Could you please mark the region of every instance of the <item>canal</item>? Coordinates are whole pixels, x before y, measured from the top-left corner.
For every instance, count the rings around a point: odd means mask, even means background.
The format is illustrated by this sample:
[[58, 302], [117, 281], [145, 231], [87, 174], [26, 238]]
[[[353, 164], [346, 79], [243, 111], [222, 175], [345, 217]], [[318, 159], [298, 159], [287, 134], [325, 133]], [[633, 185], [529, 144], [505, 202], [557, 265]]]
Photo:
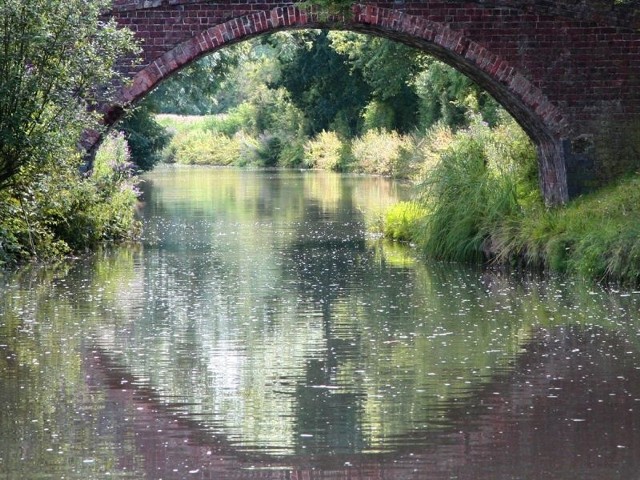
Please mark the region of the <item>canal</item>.
[[501, 479], [640, 479], [640, 292], [604, 289], [563, 278], [547, 278], [423, 260], [410, 246], [386, 243], [369, 230], [385, 207], [409, 195], [409, 187], [386, 179], [319, 172], [268, 171], [204, 168], [163, 168], [146, 175], [141, 216], [145, 227], [144, 242], [47, 267], [28, 267], [0, 276], [0, 478], [15, 479]]

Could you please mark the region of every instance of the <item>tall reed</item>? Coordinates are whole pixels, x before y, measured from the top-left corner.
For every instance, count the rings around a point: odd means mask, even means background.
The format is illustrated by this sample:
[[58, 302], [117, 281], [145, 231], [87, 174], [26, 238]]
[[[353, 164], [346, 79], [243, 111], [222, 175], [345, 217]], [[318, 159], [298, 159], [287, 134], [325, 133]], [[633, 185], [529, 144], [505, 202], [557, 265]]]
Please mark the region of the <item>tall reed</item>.
[[421, 200], [426, 206], [429, 213], [417, 235], [417, 240], [427, 254], [434, 257], [451, 260], [478, 261], [491, 254], [491, 234], [503, 220], [519, 215], [522, 208], [522, 199], [531, 195], [530, 191], [534, 189], [524, 178], [535, 158], [530, 144], [519, 153], [500, 146], [505, 142], [518, 143], [522, 140], [515, 124], [493, 129], [476, 119], [469, 128], [454, 134], [443, 127], [437, 127], [427, 138], [427, 145], [424, 149], [427, 166], [423, 173]]

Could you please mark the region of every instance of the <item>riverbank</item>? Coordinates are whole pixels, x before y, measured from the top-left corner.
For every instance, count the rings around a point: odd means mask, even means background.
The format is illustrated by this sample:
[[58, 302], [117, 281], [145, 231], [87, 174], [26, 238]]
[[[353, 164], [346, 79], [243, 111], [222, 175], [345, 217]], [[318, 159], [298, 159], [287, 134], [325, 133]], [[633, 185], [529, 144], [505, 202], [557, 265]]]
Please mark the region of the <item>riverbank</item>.
[[469, 129], [453, 133], [446, 129], [433, 133], [429, 149], [430, 164], [423, 172], [418, 194], [413, 201], [399, 204], [387, 211], [380, 227], [387, 237], [414, 243], [427, 257], [457, 261], [468, 261], [561, 273], [606, 283], [614, 283], [632, 287], [640, 285], [640, 174], [632, 175], [596, 192], [576, 198], [563, 207], [547, 208], [541, 199], [537, 183], [537, 166], [534, 151], [522, 132], [507, 123], [492, 129], [477, 123]]
[[[458, 224], [445, 228], [437, 226], [445, 220], [434, 218], [419, 201], [397, 204], [385, 214], [383, 230], [388, 237], [414, 243], [426, 256], [450, 260], [480, 261], [492, 265], [504, 265], [574, 275], [604, 283], [616, 283], [632, 287], [640, 285], [640, 176], [636, 175], [621, 180], [608, 188], [579, 198], [560, 208], [548, 209], [540, 203], [518, 211], [514, 211], [498, 219], [493, 219], [488, 215], [480, 215], [466, 226]], [[448, 251], [446, 244], [456, 242], [456, 251]], [[463, 212], [452, 212], [451, 217], [461, 216]], [[460, 205], [461, 211], [467, 205], [462, 201]]]

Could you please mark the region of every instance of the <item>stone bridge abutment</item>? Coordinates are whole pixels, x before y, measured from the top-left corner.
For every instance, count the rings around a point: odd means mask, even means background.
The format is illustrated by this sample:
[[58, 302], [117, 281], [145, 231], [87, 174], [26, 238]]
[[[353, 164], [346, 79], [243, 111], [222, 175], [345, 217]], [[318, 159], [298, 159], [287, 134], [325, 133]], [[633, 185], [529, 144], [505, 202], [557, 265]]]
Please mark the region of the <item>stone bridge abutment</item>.
[[133, 82], [121, 91], [118, 103], [109, 107], [106, 113], [107, 124], [115, 122], [127, 105], [137, 102], [162, 81], [197, 59], [220, 48], [258, 35], [285, 29], [320, 28], [349, 30], [381, 36], [414, 46], [442, 60], [470, 77], [497, 99], [529, 134], [538, 150], [541, 189], [548, 204], [564, 203], [569, 197], [606, 183], [623, 173], [637, 170], [640, 166], [640, 9], [615, 7], [612, 2], [593, 2], [526, 0], [424, 1], [371, 2], [353, 5], [345, 14], [333, 15], [298, 7], [292, 3], [264, 0], [114, 0], [110, 16], [134, 31], [142, 46], [142, 57], [138, 65], [123, 67]]

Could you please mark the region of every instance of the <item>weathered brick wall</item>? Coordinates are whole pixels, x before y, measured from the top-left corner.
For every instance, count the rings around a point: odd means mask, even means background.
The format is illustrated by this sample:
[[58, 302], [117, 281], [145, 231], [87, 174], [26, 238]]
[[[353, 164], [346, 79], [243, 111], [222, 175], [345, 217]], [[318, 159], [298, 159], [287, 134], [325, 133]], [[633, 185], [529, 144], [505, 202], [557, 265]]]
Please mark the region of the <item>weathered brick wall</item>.
[[[528, 132], [538, 147], [543, 192], [550, 203], [563, 202], [568, 195], [608, 181], [619, 173], [640, 168], [640, 8], [614, 6], [612, 1], [483, 0], [469, 1], [411, 1], [375, 2], [354, 6], [353, 13], [343, 18], [331, 18], [298, 10], [290, 3], [260, 0], [201, 1], [193, 0], [114, 0], [112, 15], [123, 25], [135, 31], [143, 46], [142, 62], [127, 70], [135, 83], [122, 94], [122, 103], [134, 102], [172, 73], [205, 54], [223, 46], [258, 34], [281, 29], [316, 27], [340, 28], [380, 35], [416, 46], [440, 58], [470, 76], [499, 100]], [[110, 119], [116, 119], [121, 109], [114, 105]]]

